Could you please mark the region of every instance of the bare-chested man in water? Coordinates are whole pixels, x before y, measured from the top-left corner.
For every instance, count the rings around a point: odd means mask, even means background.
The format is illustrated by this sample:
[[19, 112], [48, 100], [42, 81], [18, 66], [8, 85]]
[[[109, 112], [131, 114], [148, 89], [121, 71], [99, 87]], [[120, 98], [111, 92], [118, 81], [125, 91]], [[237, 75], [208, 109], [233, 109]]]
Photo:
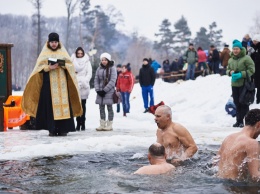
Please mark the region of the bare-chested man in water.
[[151, 165], [142, 167], [135, 172], [134, 174], [147, 174], [145, 175], [154, 174], [164, 174], [171, 171], [175, 170], [175, 168], [173, 165], [166, 162], [166, 157], [165, 150], [164, 146], [158, 143], [154, 143], [149, 147], [148, 154], [148, 159]]
[[156, 121], [158, 127], [157, 132], [157, 142], [161, 144], [165, 147], [166, 150], [167, 160], [170, 160], [172, 164], [179, 164], [180, 162], [190, 158], [197, 152], [197, 146], [192, 137], [186, 128], [179, 124], [174, 122], [172, 122], [172, 115], [171, 108], [165, 105], [162, 105], [157, 108], [155, 112], [155, 123]]
[[259, 144], [257, 140], [254, 140], [260, 135], [260, 109], [251, 109], [245, 117], [245, 127], [239, 132], [230, 135], [226, 137], [222, 144], [218, 153], [219, 158], [218, 167], [218, 177], [223, 178], [237, 180], [241, 180], [245, 179], [248, 175], [253, 179], [251, 180], [260, 181], [259, 162]]

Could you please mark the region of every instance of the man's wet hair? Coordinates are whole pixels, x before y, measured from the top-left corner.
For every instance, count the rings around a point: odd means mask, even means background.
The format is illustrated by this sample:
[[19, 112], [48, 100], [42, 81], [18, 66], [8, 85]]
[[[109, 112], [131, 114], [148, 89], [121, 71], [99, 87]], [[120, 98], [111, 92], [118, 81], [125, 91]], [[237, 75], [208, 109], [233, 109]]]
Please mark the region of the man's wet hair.
[[150, 156], [157, 157], [161, 157], [165, 155], [165, 150], [164, 146], [158, 143], [156, 143], [152, 144], [149, 148], [149, 153], [152, 155]]
[[172, 112], [170, 107], [166, 105], [162, 105], [158, 107], [159, 109], [159, 107], [162, 108], [163, 108], [163, 113], [165, 114], [169, 114], [172, 119]]
[[260, 121], [260, 109], [254, 109], [250, 110], [246, 115], [245, 118], [245, 125], [254, 126], [256, 123]]

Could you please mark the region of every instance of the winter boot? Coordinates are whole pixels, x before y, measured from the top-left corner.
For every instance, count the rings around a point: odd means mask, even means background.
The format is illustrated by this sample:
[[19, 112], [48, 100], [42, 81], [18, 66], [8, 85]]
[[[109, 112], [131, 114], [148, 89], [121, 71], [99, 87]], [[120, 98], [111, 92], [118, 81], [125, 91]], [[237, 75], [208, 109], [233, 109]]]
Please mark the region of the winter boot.
[[81, 121], [80, 122], [80, 117], [77, 117], [76, 119], [77, 123], [76, 127], [76, 131], [80, 131]]
[[98, 131], [103, 131], [103, 130], [106, 126], [106, 121], [104, 120], [100, 120], [100, 126], [97, 128], [95, 129]]
[[112, 127], [113, 121], [107, 121], [107, 126], [102, 130], [107, 131], [111, 131], [114, 129]]
[[81, 131], [85, 131], [85, 122], [83, 122], [81, 126]]
[[80, 124], [81, 123], [77, 122], [76, 131], [80, 131]]

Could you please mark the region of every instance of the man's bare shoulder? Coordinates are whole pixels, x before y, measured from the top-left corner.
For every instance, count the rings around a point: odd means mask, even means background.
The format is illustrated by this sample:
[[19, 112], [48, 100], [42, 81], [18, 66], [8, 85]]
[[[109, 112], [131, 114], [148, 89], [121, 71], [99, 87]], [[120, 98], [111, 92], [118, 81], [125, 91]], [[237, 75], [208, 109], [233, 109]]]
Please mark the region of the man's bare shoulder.
[[149, 166], [144, 166], [138, 169], [138, 170], [133, 173], [135, 174], [146, 174], [147, 171], [149, 171]]
[[232, 134], [225, 138], [225, 139], [223, 143], [225, 145], [229, 146], [230, 144], [234, 145], [235, 144], [240, 147], [242, 147], [246, 150], [251, 148], [254, 147], [258, 147], [258, 141], [252, 138], [247, 136], [244, 134], [240, 132], [238, 132], [233, 134]]
[[185, 128], [182, 124], [178, 123], [172, 122], [171, 127], [172, 131], [173, 131], [177, 134], [184, 134], [189, 133], [189, 132], [186, 127]]
[[175, 166], [171, 164], [167, 163], [160, 165], [154, 165], [144, 166], [140, 168], [135, 172], [133, 173], [136, 174], [148, 174], [146, 175], [153, 174], [163, 174], [168, 172], [173, 171], [175, 170]]

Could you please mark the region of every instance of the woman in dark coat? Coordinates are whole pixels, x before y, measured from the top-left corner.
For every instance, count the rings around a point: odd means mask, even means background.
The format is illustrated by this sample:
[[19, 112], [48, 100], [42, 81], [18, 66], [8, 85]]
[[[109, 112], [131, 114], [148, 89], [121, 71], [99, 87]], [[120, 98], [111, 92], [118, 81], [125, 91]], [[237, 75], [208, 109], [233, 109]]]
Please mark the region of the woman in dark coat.
[[253, 42], [252, 46], [254, 50], [254, 53], [251, 54], [251, 58], [252, 58], [255, 64], [255, 72], [254, 77], [255, 87], [257, 88], [256, 99], [256, 103], [259, 104], [260, 102], [260, 34], [256, 34], [253, 38]]
[[[114, 102], [113, 101], [113, 95], [115, 91], [115, 85], [117, 77], [116, 67], [114, 65], [114, 61], [111, 60], [111, 55], [107, 53], [103, 53], [100, 57], [101, 62], [95, 74], [94, 85], [96, 93], [97, 91], [96, 104], [99, 104], [100, 114], [100, 126], [95, 130], [100, 131], [110, 131], [114, 129], [112, 127], [114, 114], [112, 106]], [[108, 115], [108, 121], [106, 121], [105, 105], [107, 105]]]

